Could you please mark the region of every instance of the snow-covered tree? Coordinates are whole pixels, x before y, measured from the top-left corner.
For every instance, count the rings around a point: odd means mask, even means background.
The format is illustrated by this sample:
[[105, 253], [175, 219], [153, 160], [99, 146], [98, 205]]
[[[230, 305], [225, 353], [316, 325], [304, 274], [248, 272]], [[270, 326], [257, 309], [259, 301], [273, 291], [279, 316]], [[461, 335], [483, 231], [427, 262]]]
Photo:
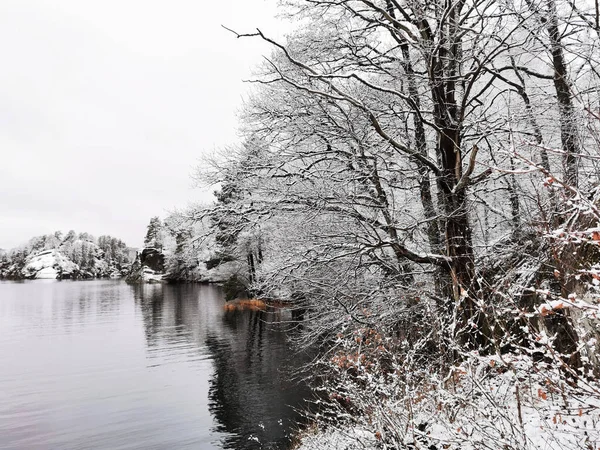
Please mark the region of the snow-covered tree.
[[[582, 407], [576, 396], [592, 397], [585, 421], [598, 424], [598, 366], [594, 358], [598, 327], [596, 289], [597, 245], [598, 125], [598, 8], [593, 4], [552, 0], [516, 2], [495, 1], [288, 0], [284, 11], [303, 27], [279, 43], [261, 31], [237, 36], [260, 38], [272, 44], [274, 51], [257, 73], [255, 94], [243, 112], [244, 143], [237, 151], [228, 150], [205, 179], [222, 185], [217, 203], [198, 216], [214, 218], [214, 229], [227, 252], [239, 261], [260, 242], [261, 266], [247, 260], [249, 282], [255, 289], [292, 300], [308, 311], [300, 340], [325, 349], [318, 368], [329, 372], [327, 390], [337, 415], [368, 429], [381, 448], [426, 447], [469, 448], [538, 448], [539, 442], [528, 435], [528, 419]], [[547, 439], [556, 447], [575, 440], [583, 420], [566, 439], [562, 429]], [[577, 441], [592, 448], [598, 437]], [[549, 393], [570, 401], [546, 401]], [[431, 429], [444, 430], [431, 438]]]
[[160, 218], [157, 216], [152, 218], [151, 218], [147, 228], [147, 232], [144, 241], [144, 246], [148, 248], [154, 248], [158, 250], [162, 250], [163, 246], [163, 224]]

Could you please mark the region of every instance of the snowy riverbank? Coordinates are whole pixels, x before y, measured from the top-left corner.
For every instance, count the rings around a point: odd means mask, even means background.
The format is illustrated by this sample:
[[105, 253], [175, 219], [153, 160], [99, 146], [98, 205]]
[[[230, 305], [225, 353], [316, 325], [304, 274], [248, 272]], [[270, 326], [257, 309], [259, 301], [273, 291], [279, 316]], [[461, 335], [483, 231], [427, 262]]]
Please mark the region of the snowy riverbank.
[[411, 388], [398, 378], [363, 377], [360, 384], [346, 384], [348, 396], [344, 400], [345, 407], [339, 410], [338, 423], [327, 417], [329, 425], [320, 429], [313, 427], [300, 436], [301, 441], [295, 450], [374, 449], [404, 448], [408, 449], [497, 450], [600, 449], [600, 384], [581, 381], [575, 385], [560, 382], [560, 372], [546, 369], [544, 376], [539, 375], [540, 364], [522, 357], [513, 359], [506, 357], [478, 358], [478, 364], [465, 364], [455, 368], [450, 376], [442, 381], [432, 378]]

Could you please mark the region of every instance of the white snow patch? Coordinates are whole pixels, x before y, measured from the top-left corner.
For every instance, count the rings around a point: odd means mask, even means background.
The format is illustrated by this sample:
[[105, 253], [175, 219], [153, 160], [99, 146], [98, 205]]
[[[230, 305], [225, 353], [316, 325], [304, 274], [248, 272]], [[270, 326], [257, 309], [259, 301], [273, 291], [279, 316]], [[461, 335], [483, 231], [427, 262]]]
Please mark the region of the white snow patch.
[[27, 278], [44, 279], [55, 279], [61, 274], [71, 274], [79, 269], [79, 267], [57, 250], [46, 250], [30, 257], [22, 270], [22, 274]]

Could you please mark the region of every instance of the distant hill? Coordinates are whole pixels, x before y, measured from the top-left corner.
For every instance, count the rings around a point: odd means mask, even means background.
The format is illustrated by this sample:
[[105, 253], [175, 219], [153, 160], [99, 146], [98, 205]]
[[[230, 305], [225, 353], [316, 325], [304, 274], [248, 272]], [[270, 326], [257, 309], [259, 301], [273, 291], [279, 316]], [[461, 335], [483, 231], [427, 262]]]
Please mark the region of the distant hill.
[[135, 254], [135, 250], [128, 247], [120, 239], [106, 235], [96, 238], [88, 233], [77, 233], [72, 230], [65, 235], [61, 232], [34, 237], [25, 244], [9, 251], [0, 251], [0, 278], [17, 279], [64, 278], [81, 279], [108, 277], [119, 277], [128, 271], [132, 261], [131, 255]]

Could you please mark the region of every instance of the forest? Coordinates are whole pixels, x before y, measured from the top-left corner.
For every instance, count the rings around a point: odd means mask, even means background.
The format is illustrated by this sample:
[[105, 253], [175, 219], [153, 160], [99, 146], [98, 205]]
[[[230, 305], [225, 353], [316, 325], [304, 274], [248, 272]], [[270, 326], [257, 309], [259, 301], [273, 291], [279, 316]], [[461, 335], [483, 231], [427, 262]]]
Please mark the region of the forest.
[[251, 81], [254, 87], [239, 116], [244, 143], [211, 156], [196, 171], [197, 182], [217, 188], [215, 203], [173, 213], [167, 220], [175, 237], [171, 260], [179, 272], [204, 260], [207, 271], [218, 266], [246, 296], [287, 300], [303, 313], [295, 344], [319, 351], [309, 370], [318, 396], [314, 428], [299, 448], [482, 449], [600, 448], [600, 300], [600, 150], [600, 9], [598, 1], [547, 0], [283, 0], [280, 13], [298, 26], [281, 42], [262, 31], [234, 30], [234, 38], [263, 40], [273, 47]]
[[78, 233], [71, 230], [65, 234], [60, 231], [31, 238], [27, 243], [8, 251], [0, 250], [0, 278], [15, 279], [38, 278], [42, 269], [51, 270], [50, 277], [55, 278], [76, 278], [85, 279], [98, 277], [121, 276], [126, 273], [136, 253], [119, 239], [108, 235], [103, 235], [97, 238], [86, 232]]

